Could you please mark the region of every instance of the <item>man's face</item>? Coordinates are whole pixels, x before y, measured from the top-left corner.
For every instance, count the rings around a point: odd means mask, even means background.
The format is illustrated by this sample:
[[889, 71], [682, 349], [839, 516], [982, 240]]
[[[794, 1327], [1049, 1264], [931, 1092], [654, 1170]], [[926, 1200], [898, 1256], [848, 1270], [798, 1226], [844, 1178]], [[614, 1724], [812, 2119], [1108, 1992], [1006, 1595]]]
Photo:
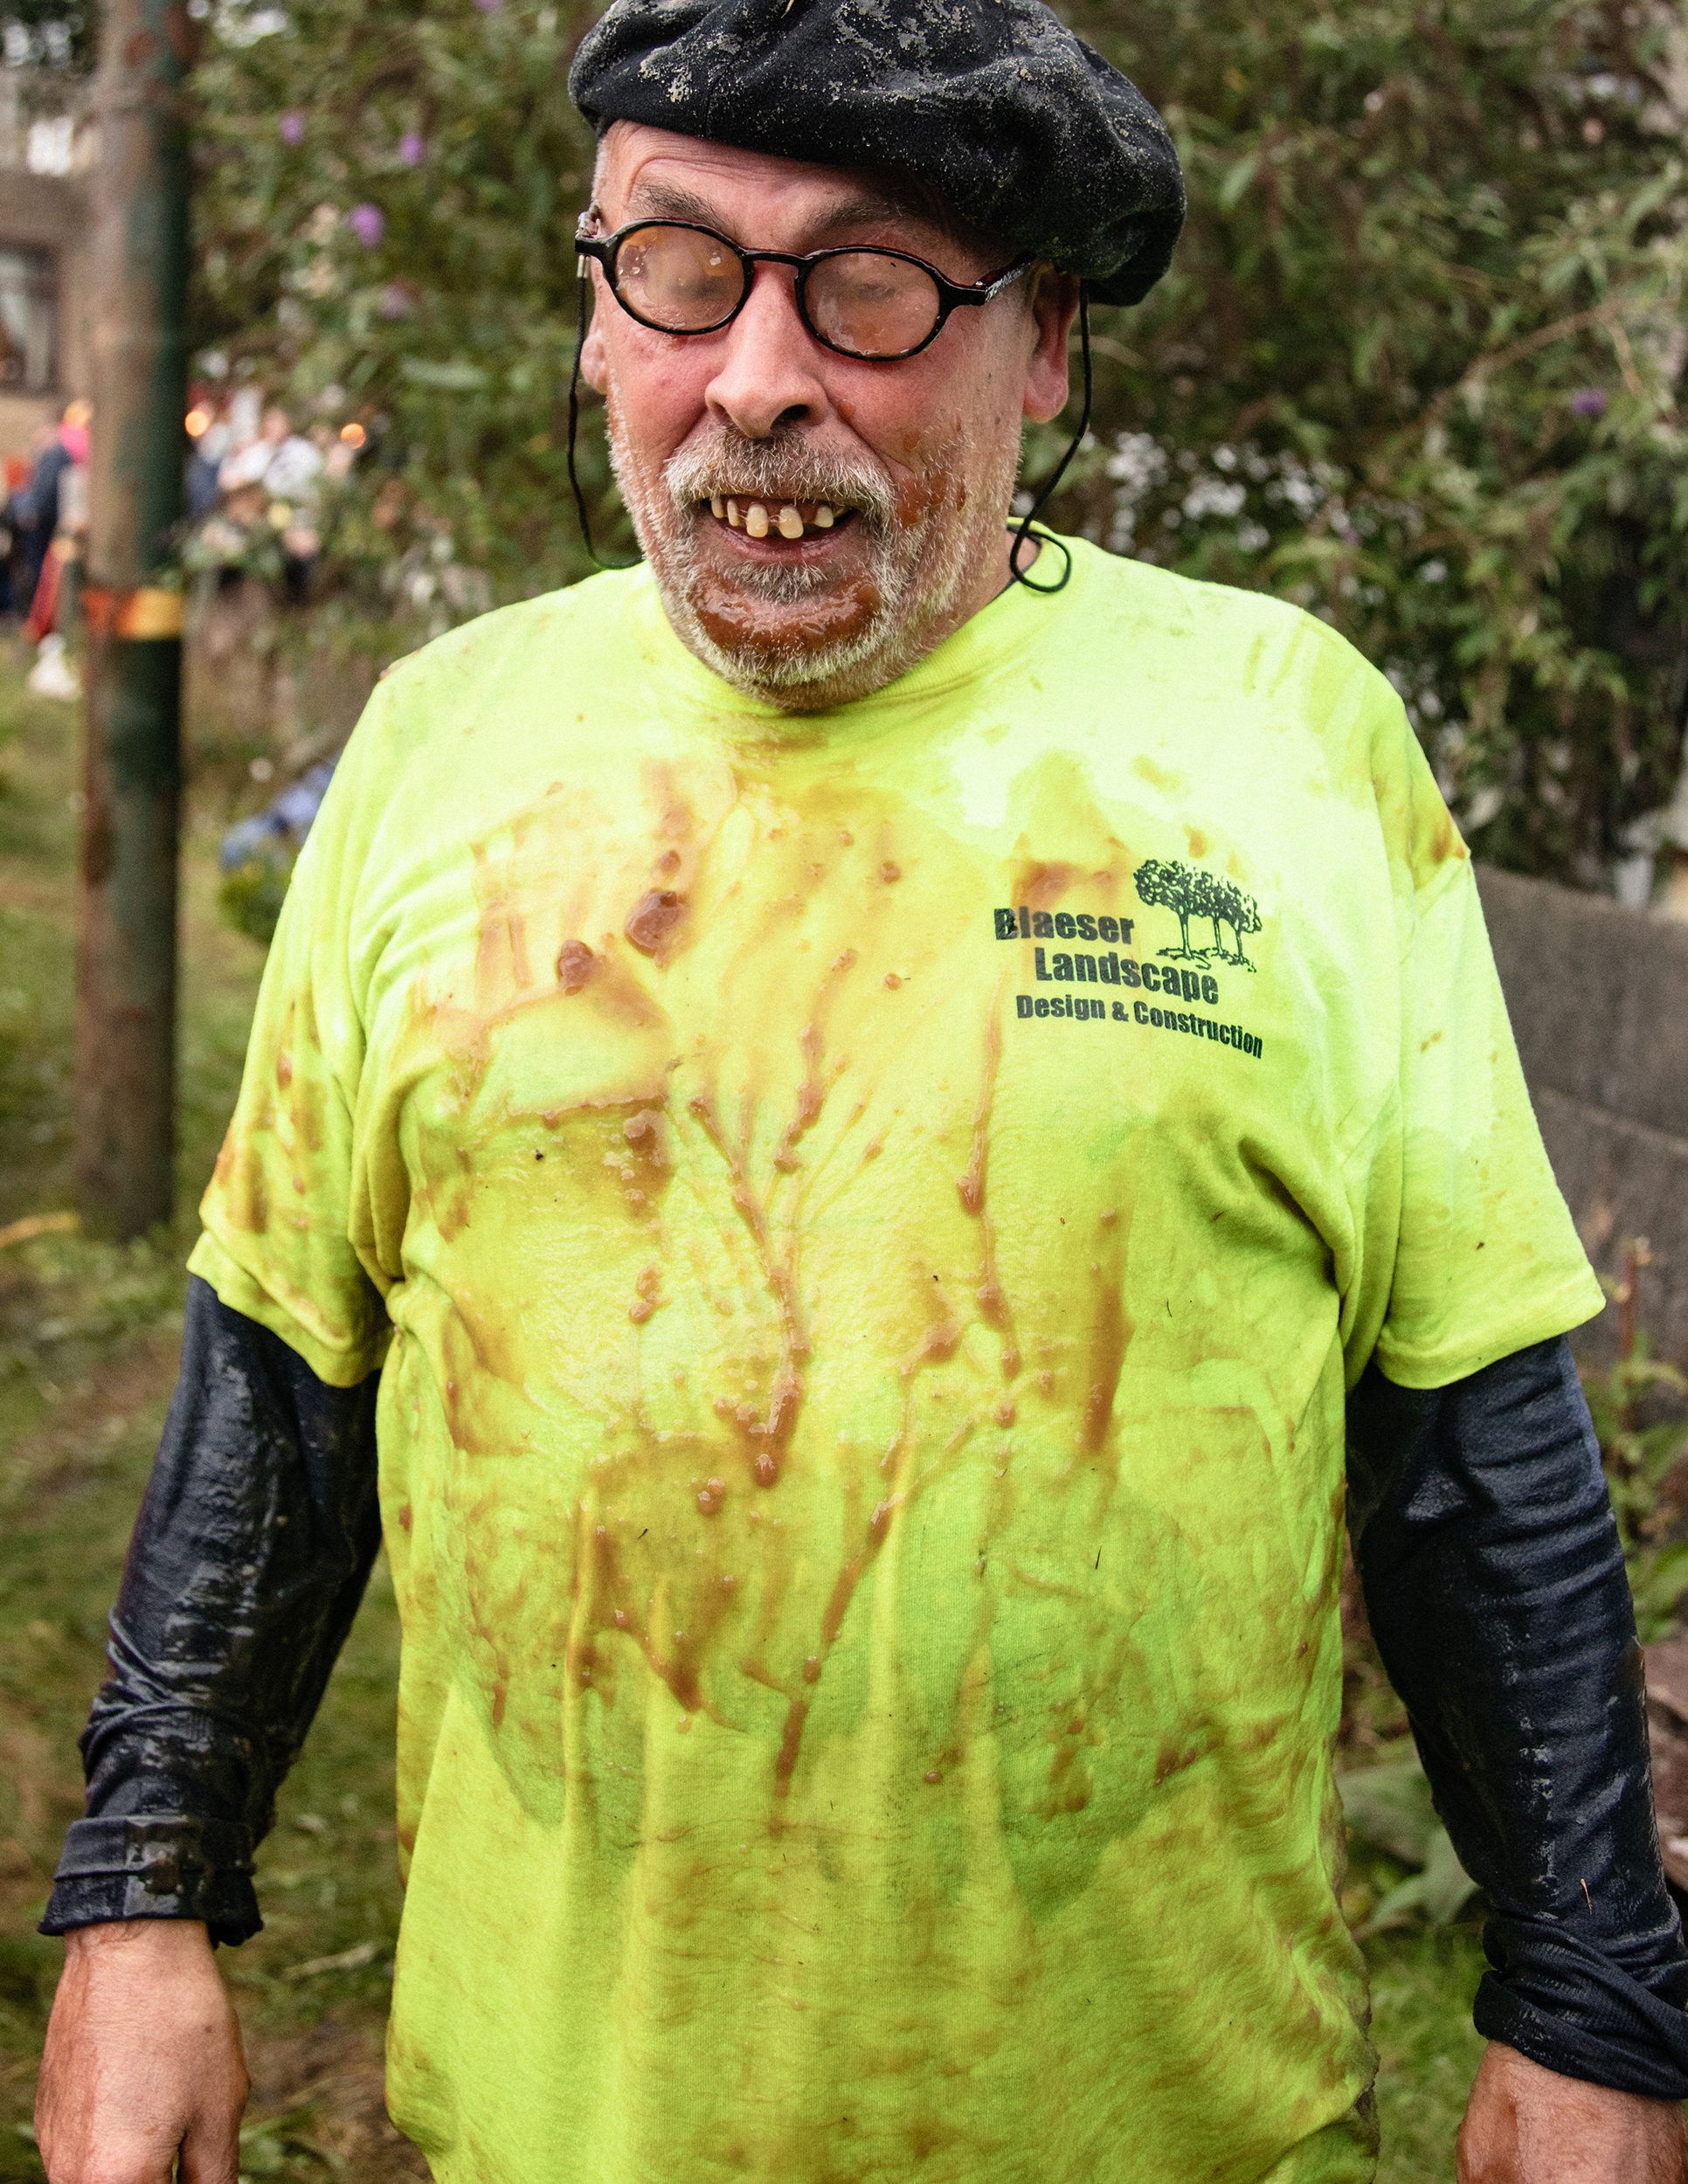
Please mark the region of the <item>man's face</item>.
[[[870, 363], [832, 352], [808, 333], [797, 309], [792, 269], [762, 265], [739, 315], [716, 334], [675, 337], [649, 329], [622, 311], [595, 265], [598, 295], [583, 370], [607, 398], [611, 447], [619, 482], [673, 625], [690, 650], [732, 684], [791, 710], [813, 710], [882, 688], [979, 609], [1007, 579], [1006, 520], [1024, 418], [1053, 418], [1067, 398], [1066, 342], [1076, 284], [1044, 274], [1029, 301], [1020, 283], [985, 307], [957, 308], [929, 349], [900, 363]], [[600, 233], [649, 216], [702, 222], [745, 247], [800, 253], [845, 244], [874, 244], [912, 252], [960, 285], [1000, 272], [1014, 257], [979, 238], [958, 238], [895, 203], [882, 180], [851, 169], [788, 162], [633, 125], [617, 125], [606, 140], [596, 190]]]

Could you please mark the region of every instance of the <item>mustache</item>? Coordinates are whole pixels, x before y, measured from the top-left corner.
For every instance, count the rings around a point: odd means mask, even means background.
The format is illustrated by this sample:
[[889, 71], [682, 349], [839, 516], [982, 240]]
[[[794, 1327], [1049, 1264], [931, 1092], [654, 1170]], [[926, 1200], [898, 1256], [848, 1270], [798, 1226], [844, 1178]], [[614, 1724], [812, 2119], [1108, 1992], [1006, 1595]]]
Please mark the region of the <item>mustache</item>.
[[895, 519], [895, 502], [889, 481], [874, 465], [817, 450], [793, 433], [752, 440], [724, 429], [700, 444], [682, 446], [663, 467], [663, 481], [677, 512], [688, 515], [698, 501], [717, 496], [757, 497], [777, 501], [825, 501], [834, 507], [854, 507], [868, 529], [882, 536], [890, 533]]

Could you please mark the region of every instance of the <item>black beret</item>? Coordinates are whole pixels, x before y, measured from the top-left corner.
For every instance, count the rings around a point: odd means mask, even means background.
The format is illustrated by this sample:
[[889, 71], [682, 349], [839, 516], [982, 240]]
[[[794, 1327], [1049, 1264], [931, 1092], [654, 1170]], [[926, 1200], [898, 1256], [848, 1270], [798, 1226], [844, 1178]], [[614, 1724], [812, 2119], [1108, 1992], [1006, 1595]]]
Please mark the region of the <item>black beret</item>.
[[1036, 0], [614, 0], [579, 46], [569, 79], [571, 97], [597, 130], [621, 120], [796, 160], [896, 168], [930, 184], [964, 219], [1084, 277], [1098, 302], [1137, 303], [1166, 270], [1184, 217], [1185, 197], [1177, 156], [1162, 121], [1133, 85]]

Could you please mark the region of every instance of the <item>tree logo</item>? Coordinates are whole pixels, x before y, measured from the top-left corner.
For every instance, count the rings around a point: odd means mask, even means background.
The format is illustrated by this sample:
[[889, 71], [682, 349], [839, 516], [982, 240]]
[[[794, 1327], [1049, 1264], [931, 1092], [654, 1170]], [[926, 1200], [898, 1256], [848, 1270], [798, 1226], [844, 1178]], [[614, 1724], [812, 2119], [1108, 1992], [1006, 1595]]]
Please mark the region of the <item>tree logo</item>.
[[[1254, 973], [1256, 969], [1243, 951], [1244, 936], [1262, 930], [1258, 903], [1229, 879], [1180, 861], [1150, 859], [1132, 875], [1136, 891], [1145, 905], [1169, 909], [1180, 921], [1180, 945], [1158, 950], [1162, 957], [1205, 964], [1218, 960]], [[1192, 945], [1192, 920], [1210, 922], [1214, 936], [1211, 947]], [[1234, 944], [1228, 949], [1224, 945], [1223, 928], [1229, 928]]]

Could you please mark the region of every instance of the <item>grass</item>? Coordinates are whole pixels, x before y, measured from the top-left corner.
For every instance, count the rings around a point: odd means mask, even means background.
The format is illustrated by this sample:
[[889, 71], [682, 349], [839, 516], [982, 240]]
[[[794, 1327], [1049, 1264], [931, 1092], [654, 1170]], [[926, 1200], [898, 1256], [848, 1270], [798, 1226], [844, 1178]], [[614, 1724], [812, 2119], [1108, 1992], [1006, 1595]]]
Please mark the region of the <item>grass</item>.
[[[104, 1621], [174, 1378], [194, 1208], [235, 1094], [262, 955], [218, 919], [214, 849], [221, 808], [194, 812], [184, 847], [177, 1207], [171, 1226], [125, 1248], [50, 1233], [0, 1251], [0, 2180], [41, 2180], [45, 2173], [27, 2133], [39, 2050], [62, 1949], [35, 1934], [66, 1824], [81, 1810], [76, 1737], [103, 1669]], [[426, 2169], [386, 2122], [380, 2101], [380, 2055], [400, 1900], [393, 1856], [392, 1794], [398, 1617], [380, 1566], [258, 1866], [266, 1932], [223, 1959], [241, 2012], [255, 2088], [242, 2167], [252, 2177], [422, 2178]], [[69, 1102], [73, 1047], [78, 709], [26, 699], [17, 666], [0, 643], [0, 1225], [73, 1205]]]
[[[233, 1100], [261, 957], [256, 946], [218, 920], [214, 849], [222, 798], [191, 812], [184, 849], [178, 1186], [175, 1221], [142, 1242], [119, 1248], [52, 1233], [0, 1250], [0, 2181], [44, 2179], [27, 2128], [39, 2050], [62, 1952], [35, 1932], [65, 1827], [81, 1810], [75, 1738], [101, 1672], [105, 1617], [172, 1383], [194, 1206]], [[364, 2184], [426, 2175], [381, 2110], [380, 2055], [399, 1903], [391, 1838], [397, 1614], [380, 1565], [258, 1866], [266, 1932], [223, 1959], [242, 2016], [254, 2086], [241, 2173], [250, 2177], [349, 2178]], [[68, 1102], [73, 1040], [78, 709], [26, 700], [19, 666], [0, 642], [0, 1225], [73, 1204]], [[1373, 1966], [1384, 2184], [1450, 2177], [1453, 2137], [1480, 2047], [1468, 2015], [1481, 1963], [1472, 1927], [1435, 1934], [1388, 1933], [1366, 1945]], [[1393, 1695], [1372, 1688], [1367, 1703], [1387, 1729]]]

